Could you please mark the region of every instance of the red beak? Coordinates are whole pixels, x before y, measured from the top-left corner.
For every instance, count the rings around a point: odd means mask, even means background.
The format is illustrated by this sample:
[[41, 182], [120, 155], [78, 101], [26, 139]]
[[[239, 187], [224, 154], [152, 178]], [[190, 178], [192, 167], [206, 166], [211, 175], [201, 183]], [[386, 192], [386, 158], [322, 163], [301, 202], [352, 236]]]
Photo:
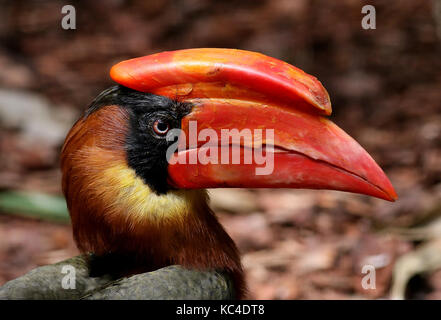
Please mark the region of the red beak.
[[112, 68], [111, 75], [116, 82], [136, 90], [157, 94], [192, 103], [194, 108], [182, 121], [183, 134], [180, 139], [180, 150], [172, 155], [168, 169], [170, 183], [178, 188], [246, 187], [332, 189], [364, 194], [392, 201], [396, 200], [397, 196], [392, 185], [382, 170], [362, 147], [346, 133], [325, 117], [331, 113], [331, 106], [327, 92], [318, 80], [299, 69], [282, 61], [252, 52], [229, 49], [191, 49], [161, 53], [121, 62]]

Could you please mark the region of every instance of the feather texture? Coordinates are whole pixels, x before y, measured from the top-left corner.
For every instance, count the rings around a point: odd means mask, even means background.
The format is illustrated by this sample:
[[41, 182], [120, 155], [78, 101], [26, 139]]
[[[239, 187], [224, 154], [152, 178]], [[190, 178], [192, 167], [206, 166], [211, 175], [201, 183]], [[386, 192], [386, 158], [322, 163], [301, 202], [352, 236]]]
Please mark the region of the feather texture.
[[63, 176], [62, 184], [72, 221], [74, 237], [80, 250], [102, 256], [113, 254], [129, 257], [133, 264], [127, 263], [125, 272], [136, 273], [154, 270], [166, 266], [176, 264], [186, 267], [204, 270], [221, 270], [230, 274], [234, 280], [237, 297], [242, 297], [244, 292], [243, 274], [238, 251], [234, 243], [224, 230], [207, 204], [208, 197], [205, 190], [170, 190], [164, 194], [157, 194], [151, 190], [127, 163], [125, 144], [129, 127], [129, 116], [126, 110], [118, 106], [106, 106], [88, 115], [77, 122], [68, 135], [62, 150], [61, 161]]

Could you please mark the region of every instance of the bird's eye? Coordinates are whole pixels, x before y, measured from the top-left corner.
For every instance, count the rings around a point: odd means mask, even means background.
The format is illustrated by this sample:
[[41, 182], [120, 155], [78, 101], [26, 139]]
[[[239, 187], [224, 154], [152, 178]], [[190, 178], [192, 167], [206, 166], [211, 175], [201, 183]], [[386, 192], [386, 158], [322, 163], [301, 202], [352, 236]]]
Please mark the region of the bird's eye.
[[170, 127], [168, 123], [162, 120], [156, 120], [153, 125], [153, 129], [155, 133], [161, 136], [165, 135], [168, 131], [169, 131]]

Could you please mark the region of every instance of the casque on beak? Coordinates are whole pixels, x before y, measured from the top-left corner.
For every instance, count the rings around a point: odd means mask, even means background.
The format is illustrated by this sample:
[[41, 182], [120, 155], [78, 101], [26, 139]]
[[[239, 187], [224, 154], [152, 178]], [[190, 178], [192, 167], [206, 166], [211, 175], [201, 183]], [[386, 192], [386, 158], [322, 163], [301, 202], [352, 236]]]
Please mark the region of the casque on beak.
[[[121, 62], [112, 68], [111, 76], [116, 82], [138, 91], [148, 92], [193, 104], [193, 110], [181, 120], [185, 139], [180, 139], [180, 146], [186, 147], [175, 153], [168, 167], [169, 183], [177, 188], [245, 187], [331, 189], [370, 195], [390, 201], [396, 200], [397, 196], [392, 185], [382, 170], [365, 150], [354, 139], [325, 117], [332, 112], [328, 93], [316, 78], [285, 62], [257, 53], [231, 49], [214, 49], [206, 48], [165, 52]], [[249, 163], [237, 163], [218, 161], [189, 163], [192, 156], [211, 155], [210, 146], [219, 154], [240, 154], [242, 159], [248, 150], [262, 150], [262, 154], [272, 161], [269, 174], [256, 174], [256, 169], [264, 166], [253, 157]], [[222, 140], [222, 130], [233, 130], [242, 134], [239, 139]], [[206, 138], [191, 142], [189, 137], [202, 134]], [[217, 134], [208, 138], [207, 129]]]

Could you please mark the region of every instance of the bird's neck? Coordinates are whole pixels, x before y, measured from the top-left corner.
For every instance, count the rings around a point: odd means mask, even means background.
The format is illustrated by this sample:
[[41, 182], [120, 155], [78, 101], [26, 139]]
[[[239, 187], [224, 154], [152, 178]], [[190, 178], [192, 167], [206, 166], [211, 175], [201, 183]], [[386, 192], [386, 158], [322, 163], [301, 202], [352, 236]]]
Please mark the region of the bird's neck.
[[63, 189], [71, 217], [74, 236], [80, 251], [94, 253], [97, 257], [110, 256], [122, 256], [123, 263], [134, 261], [133, 271], [138, 273], [176, 264], [198, 269], [213, 269], [230, 273], [235, 283], [235, 287], [239, 297], [243, 291], [243, 274], [238, 251], [234, 243], [224, 230], [207, 204], [208, 197], [204, 190], [171, 190], [165, 194], [155, 194], [127, 163], [125, 145], [127, 116], [119, 107], [107, 107], [85, 118], [80, 119], [71, 130], [63, 147], [61, 158], [61, 165], [63, 173]]
[[235, 284], [236, 291], [240, 297], [244, 287], [243, 273], [238, 251], [234, 243], [225, 231], [208, 205], [208, 197], [205, 190], [172, 190], [165, 194], [156, 194], [135, 174], [134, 170], [128, 167], [123, 159], [115, 159], [115, 153], [109, 153], [109, 158], [104, 160], [105, 154], [101, 151], [100, 156], [106, 165], [101, 166], [94, 162], [96, 157], [87, 160], [88, 166], [87, 175], [82, 176], [82, 181], [77, 185], [73, 182], [69, 184], [71, 196], [67, 196], [76, 241], [81, 251], [92, 252], [97, 256], [121, 256], [123, 261], [133, 261], [133, 273], [149, 271], [166, 266], [175, 264], [202, 270], [217, 270], [229, 273]]

